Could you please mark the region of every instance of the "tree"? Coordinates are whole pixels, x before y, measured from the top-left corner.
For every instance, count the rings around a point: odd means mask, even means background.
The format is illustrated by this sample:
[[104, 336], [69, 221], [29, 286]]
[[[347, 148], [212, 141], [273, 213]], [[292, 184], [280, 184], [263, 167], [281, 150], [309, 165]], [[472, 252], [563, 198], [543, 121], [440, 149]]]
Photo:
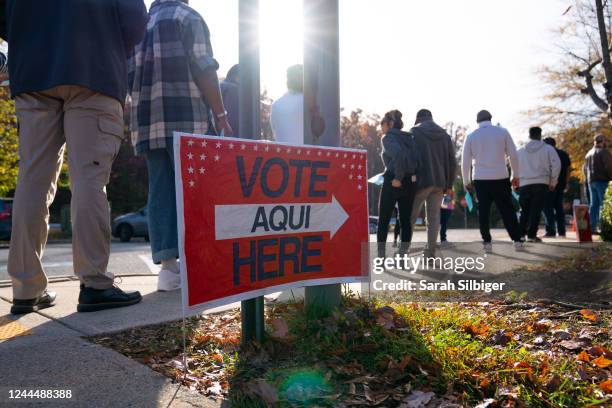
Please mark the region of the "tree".
[[16, 186], [19, 159], [18, 154], [18, 135], [17, 120], [14, 103], [10, 98], [6, 88], [0, 88], [0, 196], [5, 196], [12, 193]]
[[609, 65], [610, 24], [612, 20], [612, 5], [607, 2], [603, 3], [599, 0], [594, 3], [589, 0], [574, 0], [564, 13], [565, 22], [555, 32], [558, 38], [557, 46], [560, 51], [560, 58], [557, 64], [541, 67], [540, 76], [546, 87], [546, 97], [547, 103], [530, 112], [541, 117], [548, 122], [566, 127], [575, 126], [586, 120], [597, 120], [603, 116], [608, 116], [612, 108], [611, 95], [605, 84], [609, 82], [606, 78], [606, 69]]

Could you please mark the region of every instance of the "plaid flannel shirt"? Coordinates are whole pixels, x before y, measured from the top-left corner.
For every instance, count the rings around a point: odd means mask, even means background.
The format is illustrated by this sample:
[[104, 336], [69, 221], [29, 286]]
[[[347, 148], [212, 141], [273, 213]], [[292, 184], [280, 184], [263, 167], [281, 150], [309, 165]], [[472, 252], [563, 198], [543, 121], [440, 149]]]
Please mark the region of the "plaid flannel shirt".
[[209, 68], [218, 69], [218, 64], [213, 56], [209, 30], [203, 19], [197, 12], [181, 1], [175, 0], [156, 0], [150, 7], [150, 17], [145, 38], [141, 44], [137, 45], [129, 62], [128, 82], [131, 99], [130, 131], [137, 154], [141, 154], [149, 150], [170, 147], [174, 131], [204, 134], [209, 130], [209, 110], [201, 91], [193, 80]]

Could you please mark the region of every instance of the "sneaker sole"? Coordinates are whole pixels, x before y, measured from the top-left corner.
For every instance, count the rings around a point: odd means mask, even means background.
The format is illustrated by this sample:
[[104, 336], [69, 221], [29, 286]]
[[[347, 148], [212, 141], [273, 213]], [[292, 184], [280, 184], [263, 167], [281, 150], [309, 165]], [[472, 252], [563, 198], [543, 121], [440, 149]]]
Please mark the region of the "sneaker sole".
[[55, 306], [55, 303], [42, 303], [44, 304], [33, 305], [35, 306], [16, 305], [12, 305], [11, 310], [10, 308], [10, 313], [15, 315], [32, 313], [41, 310]]
[[115, 308], [119, 308], [133, 305], [139, 303], [142, 299], [142, 297], [134, 300], [123, 302], [102, 303], [90, 304], [78, 304], [77, 308], [77, 312], [93, 312], [98, 311]]

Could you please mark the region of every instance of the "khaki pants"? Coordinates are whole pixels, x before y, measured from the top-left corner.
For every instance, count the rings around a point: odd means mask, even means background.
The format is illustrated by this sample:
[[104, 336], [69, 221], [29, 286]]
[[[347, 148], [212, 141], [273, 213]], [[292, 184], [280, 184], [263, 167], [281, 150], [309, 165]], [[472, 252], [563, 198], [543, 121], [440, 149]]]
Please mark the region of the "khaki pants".
[[435, 252], [440, 225], [440, 213], [442, 201], [444, 194], [444, 190], [438, 187], [430, 187], [428, 188], [422, 189], [417, 192], [413, 206], [411, 223], [414, 229], [414, 227], [416, 220], [421, 211], [424, 203], [425, 203], [427, 227], [427, 246], [429, 250]]
[[40, 295], [48, 285], [41, 261], [48, 234], [49, 207], [53, 200], [66, 146], [68, 151], [68, 163], [72, 196], [71, 209], [74, 272], [86, 286], [98, 289], [110, 288], [113, 283], [113, 276], [106, 271], [110, 250], [110, 211], [106, 195], [112, 163], [117, 154], [124, 134], [122, 106], [118, 100], [78, 86], [59, 86], [46, 91], [19, 95], [16, 99], [16, 109], [19, 122], [19, 145], [20, 165], [18, 181], [13, 208], [12, 235], [8, 264], [8, 272], [12, 279], [14, 299], [31, 299]]

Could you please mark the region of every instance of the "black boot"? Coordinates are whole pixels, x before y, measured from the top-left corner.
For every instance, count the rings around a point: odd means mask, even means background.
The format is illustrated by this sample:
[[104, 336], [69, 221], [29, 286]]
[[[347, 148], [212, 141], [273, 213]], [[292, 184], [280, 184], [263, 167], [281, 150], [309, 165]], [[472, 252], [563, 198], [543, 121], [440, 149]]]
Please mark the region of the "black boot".
[[53, 307], [56, 297], [56, 292], [50, 292], [45, 290], [39, 297], [32, 299], [13, 299], [13, 304], [11, 308], [11, 314], [24, 314], [34, 312], [46, 308]]
[[142, 299], [141, 293], [137, 291], [131, 292], [125, 292], [119, 288], [114, 286], [107, 289], [95, 289], [86, 287], [81, 283], [79, 298], [79, 303], [77, 307], [77, 312], [91, 312], [114, 308], [129, 306], [140, 302]]

